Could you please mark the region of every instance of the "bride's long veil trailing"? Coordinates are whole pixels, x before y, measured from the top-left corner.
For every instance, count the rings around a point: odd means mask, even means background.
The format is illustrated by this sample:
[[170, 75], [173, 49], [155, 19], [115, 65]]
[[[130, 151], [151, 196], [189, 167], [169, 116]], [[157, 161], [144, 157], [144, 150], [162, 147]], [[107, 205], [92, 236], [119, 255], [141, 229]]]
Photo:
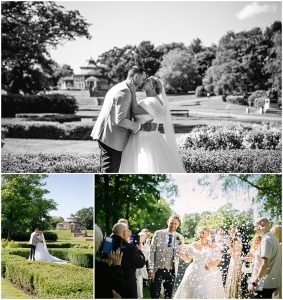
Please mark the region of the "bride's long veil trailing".
[[169, 150], [179, 163], [180, 170], [181, 169], [183, 169], [183, 172], [186, 172], [179, 153], [178, 150], [175, 133], [171, 115], [170, 111], [167, 97], [164, 86], [161, 80], [160, 81], [160, 82], [162, 86], [162, 91], [159, 95], [162, 101], [165, 112], [164, 120], [163, 124], [165, 137], [169, 148]]
[[43, 245], [46, 250], [47, 250], [46, 240], [45, 239], [44, 234], [42, 234]]

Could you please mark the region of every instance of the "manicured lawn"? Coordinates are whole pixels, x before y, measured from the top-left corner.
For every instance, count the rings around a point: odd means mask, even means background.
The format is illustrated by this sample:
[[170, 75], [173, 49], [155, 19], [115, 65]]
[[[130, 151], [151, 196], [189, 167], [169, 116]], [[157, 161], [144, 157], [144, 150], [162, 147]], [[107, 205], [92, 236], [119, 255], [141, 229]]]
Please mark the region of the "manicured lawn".
[[22, 290], [18, 289], [11, 284], [8, 280], [2, 277], [1, 278], [1, 298], [4, 299], [31, 299], [32, 297], [32, 296], [23, 292]]

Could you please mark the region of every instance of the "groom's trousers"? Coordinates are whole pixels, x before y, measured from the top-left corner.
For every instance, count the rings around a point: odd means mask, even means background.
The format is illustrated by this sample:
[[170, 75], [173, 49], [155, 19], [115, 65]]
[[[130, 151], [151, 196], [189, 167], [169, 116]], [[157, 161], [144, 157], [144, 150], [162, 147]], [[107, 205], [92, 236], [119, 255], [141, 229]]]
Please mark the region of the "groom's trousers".
[[118, 173], [119, 171], [121, 160], [122, 155], [122, 151], [118, 151], [98, 141], [99, 147], [101, 151], [100, 154], [100, 172], [103, 173]]
[[35, 260], [35, 252], [36, 246], [35, 246], [31, 244], [30, 245], [31, 250], [30, 248], [30, 254], [29, 259], [31, 260]]
[[152, 300], [153, 299], [160, 299], [161, 285], [163, 281], [164, 293], [164, 298], [167, 299], [172, 299], [172, 296], [175, 278], [175, 273], [174, 269], [168, 270], [164, 268], [163, 269], [159, 269], [156, 271], [154, 280], [151, 284], [150, 291]]

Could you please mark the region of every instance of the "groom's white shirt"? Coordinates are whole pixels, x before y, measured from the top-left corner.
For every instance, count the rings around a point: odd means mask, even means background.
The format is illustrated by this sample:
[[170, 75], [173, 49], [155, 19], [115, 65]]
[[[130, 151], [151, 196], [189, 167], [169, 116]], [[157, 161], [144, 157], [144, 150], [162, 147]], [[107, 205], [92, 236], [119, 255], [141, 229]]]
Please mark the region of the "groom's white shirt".
[[109, 147], [118, 151], [123, 151], [129, 139], [129, 135], [131, 131], [136, 132], [140, 129], [140, 124], [131, 120], [132, 115], [131, 112], [131, 108], [133, 99], [135, 99], [135, 91], [131, 89], [129, 85], [124, 81], [112, 87], [107, 93], [104, 100], [103, 106], [96, 122], [92, 131], [91, 135], [93, 139], [101, 142]]
[[[150, 249], [149, 260], [149, 269], [154, 271], [155, 272], [159, 269], [164, 268], [164, 259], [167, 255], [166, 251], [168, 242], [168, 237], [170, 233], [167, 228], [162, 230], [155, 231], [152, 241]], [[173, 234], [173, 238], [172, 242], [173, 252], [172, 262], [175, 270], [175, 274], [177, 277], [179, 262], [179, 258], [178, 251], [180, 251], [184, 245], [184, 237], [180, 234], [176, 232], [174, 233]], [[180, 243], [181, 245], [178, 244]]]

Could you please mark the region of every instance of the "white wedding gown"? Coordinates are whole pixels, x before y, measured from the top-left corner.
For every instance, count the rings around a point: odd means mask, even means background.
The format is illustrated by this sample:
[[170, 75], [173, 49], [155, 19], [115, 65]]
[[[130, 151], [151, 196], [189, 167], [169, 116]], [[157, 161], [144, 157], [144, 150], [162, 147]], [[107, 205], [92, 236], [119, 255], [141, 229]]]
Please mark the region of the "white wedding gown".
[[57, 263], [65, 263], [67, 262], [51, 255], [48, 251], [47, 247], [43, 244], [45, 243], [38, 243], [36, 244], [35, 255], [35, 260], [38, 261], [54, 262]]
[[[155, 131], [138, 131], [135, 135], [134, 133], [130, 135], [127, 145], [123, 151], [119, 173], [184, 173], [185, 171], [181, 158], [177, 151], [172, 151], [172, 145], [168, 145], [166, 137], [157, 130]], [[153, 97], [144, 98], [139, 104], [149, 113], [147, 114], [135, 115], [135, 120], [143, 124], [150, 120], [158, 124], [163, 123], [164, 117], [164, 109], [158, 100]]]
[[193, 261], [186, 270], [183, 278], [174, 296], [174, 299], [224, 299], [224, 291], [221, 272], [218, 267], [214, 267], [209, 270], [205, 270], [205, 265], [210, 262], [216, 259], [221, 259], [221, 253], [218, 247], [205, 249], [201, 251], [196, 250], [196, 248], [192, 246], [187, 249], [189, 256], [193, 257]]

